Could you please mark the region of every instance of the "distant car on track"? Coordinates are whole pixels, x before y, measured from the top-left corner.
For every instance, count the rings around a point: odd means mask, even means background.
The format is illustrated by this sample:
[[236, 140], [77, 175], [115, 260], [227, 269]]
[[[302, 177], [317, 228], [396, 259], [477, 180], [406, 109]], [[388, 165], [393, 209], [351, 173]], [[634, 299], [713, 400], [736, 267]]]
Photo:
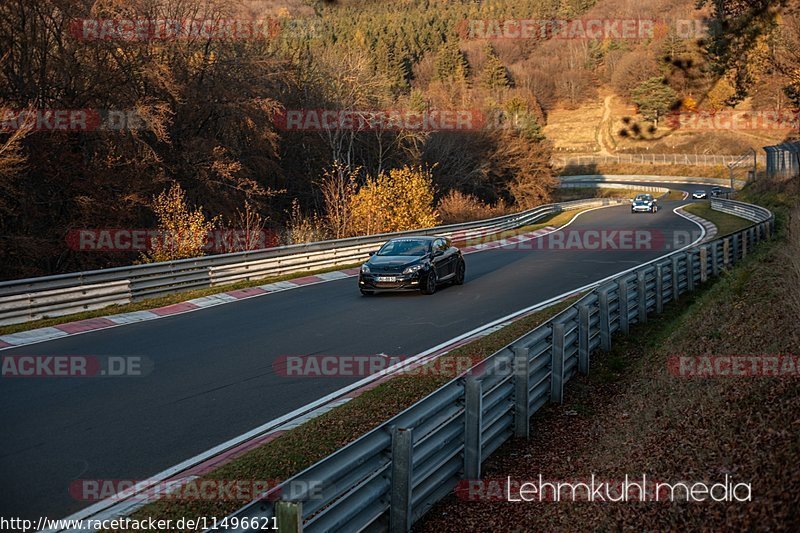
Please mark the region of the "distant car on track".
[[363, 295], [370, 295], [376, 292], [419, 290], [426, 294], [433, 294], [439, 284], [450, 282], [457, 285], [464, 284], [466, 266], [461, 251], [446, 238], [430, 236], [396, 238], [387, 242], [362, 265], [359, 275], [359, 289]]
[[712, 196], [716, 197], [721, 195], [722, 194], [722, 190], [721, 187], [715, 186], [716, 187], [712, 187], [711, 192]]
[[631, 202], [631, 213], [648, 212], [655, 213], [658, 209], [657, 200], [651, 194], [638, 194]]
[[706, 199], [709, 197], [708, 196], [705, 190], [696, 190], [691, 196], [695, 199]]

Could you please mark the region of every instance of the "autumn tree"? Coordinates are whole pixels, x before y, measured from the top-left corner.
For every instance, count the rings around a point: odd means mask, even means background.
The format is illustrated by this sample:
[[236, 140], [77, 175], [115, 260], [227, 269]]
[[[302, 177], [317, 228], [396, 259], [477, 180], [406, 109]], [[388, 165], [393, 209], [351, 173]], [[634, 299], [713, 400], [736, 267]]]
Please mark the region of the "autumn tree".
[[273, 246], [277, 243], [268, 236], [265, 229], [267, 221], [249, 200], [245, 200], [244, 207], [236, 209], [236, 213], [233, 219], [229, 221], [229, 227], [219, 233], [222, 240], [220, 252], [236, 252], [257, 250]]
[[331, 236], [338, 239], [349, 236], [353, 233], [352, 208], [353, 197], [357, 189], [357, 179], [360, 168], [349, 168], [341, 162], [335, 161], [331, 168], [325, 170], [319, 184], [323, 197], [325, 209], [324, 218]]
[[361, 235], [401, 231], [435, 226], [440, 221], [434, 207], [434, 189], [431, 172], [422, 168], [404, 167], [385, 172], [376, 177], [369, 177], [352, 198], [351, 210], [354, 230]]
[[161, 262], [202, 256], [210, 233], [213, 229], [216, 221], [208, 221], [202, 211], [201, 207], [191, 209], [188, 204], [185, 191], [178, 183], [173, 183], [169, 189], [162, 192], [153, 199], [152, 208], [157, 218], [157, 236], [152, 242], [152, 249], [142, 255], [143, 262]]

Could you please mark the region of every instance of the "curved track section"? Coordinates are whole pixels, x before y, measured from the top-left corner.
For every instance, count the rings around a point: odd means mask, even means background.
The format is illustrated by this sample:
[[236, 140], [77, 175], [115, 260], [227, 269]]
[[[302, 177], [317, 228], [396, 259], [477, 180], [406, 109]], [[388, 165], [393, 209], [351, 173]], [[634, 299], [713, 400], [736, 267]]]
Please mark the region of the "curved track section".
[[[139, 355], [153, 361], [153, 370], [147, 377], [106, 379], [4, 379], [0, 394], [4, 435], [0, 447], [0, 470], [5, 481], [0, 488], [2, 514], [27, 517], [67, 515], [91, 504], [70, 498], [69, 483], [77, 479], [144, 479], [172, 465], [337, 390], [359, 378], [287, 378], [276, 373], [276, 361], [284, 355], [365, 355], [369, 354], [412, 355], [500, 317], [635, 266], [688, 244], [701, 234], [696, 224], [672, 212], [685, 202], [665, 201], [659, 213], [632, 215], [627, 206], [591, 210], [578, 216], [569, 226], [544, 238], [548, 243], [490, 250], [467, 256], [467, 284], [443, 288], [434, 295], [388, 294], [365, 298], [359, 294], [354, 279], [344, 279], [167, 318], [74, 336], [5, 351], [3, 355]], [[653, 239], [647, 249], [588, 249], [582, 245], [586, 232], [636, 231]]]

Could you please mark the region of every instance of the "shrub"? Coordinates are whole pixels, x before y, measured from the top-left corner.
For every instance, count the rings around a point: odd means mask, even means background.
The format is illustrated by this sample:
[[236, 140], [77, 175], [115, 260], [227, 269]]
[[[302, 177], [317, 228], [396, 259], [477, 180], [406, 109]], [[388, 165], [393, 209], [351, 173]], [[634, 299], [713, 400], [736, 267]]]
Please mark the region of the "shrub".
[[205, 254], [204, 249], [208, 235], [216, 223], [216, 219], [210, 221], [206, 220], [201, 207], [191, 210], [187, 204], [186, 195], [180, 184], [174, 183], [168, 191], [162, 191], [153, 201], [152, 208], [158, 219], [158, 238], [153, 239], [151, 250], [143, 254], [141, 260], [145, 262], [161, 262], [201, 256]]
[[509, 211], [507, 204], [502, 200], [493, 205], [481, 201], [473, 195], [465, 194], [456, 190], [452, 190], [440, 200], [437, 210], [444, 224], [452, 224], [485, 219], [503, 215]]
[[432, 176], [428, 170], [408, 166], [382, 173], [376, 178], [369, 178], [352, 197], [351, 208], [353, 229], [356, 234], [362, 235], [409, 230], [434, 226], [438, 224], [439, 218], [433, 206], [434, 193]]

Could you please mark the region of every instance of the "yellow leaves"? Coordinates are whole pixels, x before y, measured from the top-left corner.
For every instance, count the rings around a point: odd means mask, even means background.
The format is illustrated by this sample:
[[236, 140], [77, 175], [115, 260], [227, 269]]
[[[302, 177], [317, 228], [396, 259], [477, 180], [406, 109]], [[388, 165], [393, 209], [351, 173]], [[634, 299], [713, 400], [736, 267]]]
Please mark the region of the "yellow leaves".
[[153, 201], [152, 208], [158, 220], [158, 234], [152, 243], [152, 249], [141, 257], [144, 262], [160, 262], [202, 256], [208, 233], [213, 229], [214, 221], [207, 221], [200, 207], [192, 210], [188, 207], [185, 192], [178, 183], [174, 183], [168, 191], [163, 191]]
[[434, 193], [432, 176], [429, 171], [419, 168], [405, 167], [380, 174], [377, 178], [370, 177], [351, 198], [352, 227], [355, 234], [372, 234], [424, 228], [435, 226], [439, 223], [439, 218], [433, 206]]
[[724, 76], [717, 81], [708, 93], [707, 98], [707, 104], [710, 109], [715, 111], [723, 108], [727, 106], [730, 99], [735, 95], [736, 91], [734, 87]]

